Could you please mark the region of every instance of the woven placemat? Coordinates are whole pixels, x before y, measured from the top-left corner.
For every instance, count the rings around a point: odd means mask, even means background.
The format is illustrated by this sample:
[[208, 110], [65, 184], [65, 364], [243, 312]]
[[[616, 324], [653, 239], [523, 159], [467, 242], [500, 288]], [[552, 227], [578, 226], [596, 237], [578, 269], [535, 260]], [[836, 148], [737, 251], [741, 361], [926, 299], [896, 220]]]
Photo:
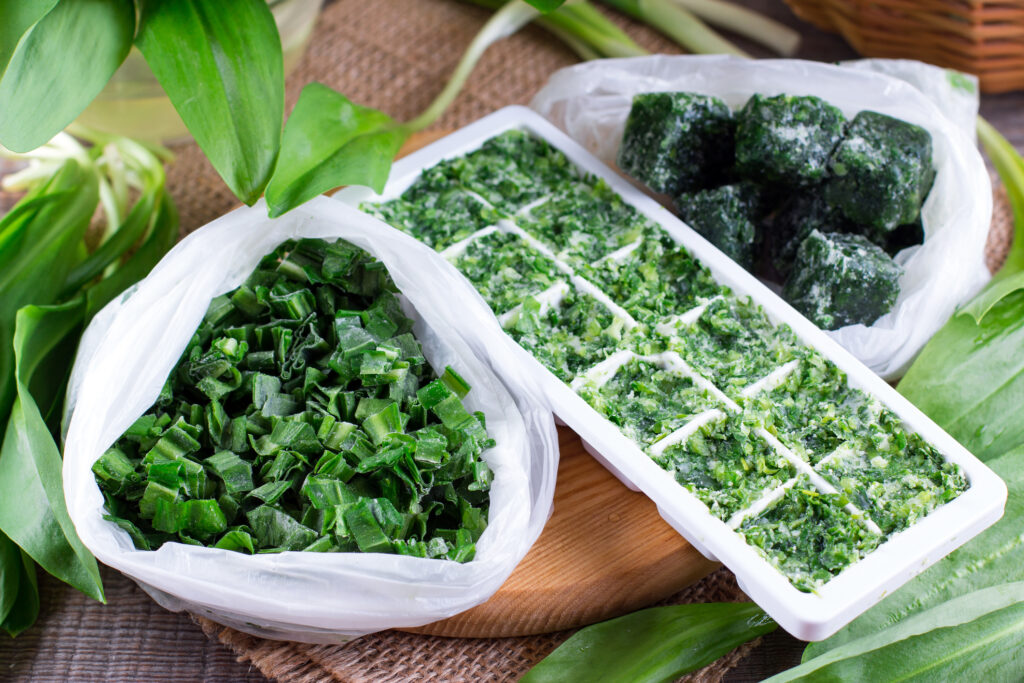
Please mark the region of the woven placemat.
[[[287, 105], [292, 107], [303, 84], [317, 80], [347, 94], [354, 101], [380, 109], [403, 121], [418, 114], [433, 98], [489, 12], [451, 0], [391, 0], [367, 3], [359, 0], [337, 0], [324, 9], [306, 55], [287, 87]], [[300, 683], [317, 681], [388, 682], [427, 680], [464, 681], [513, 681], [567, 638], [572, 631], [517, 638], [483, 639], [452, 639], [390, 631], [374, 634], [341, 646], [308, 645], [255, 638], [195, 616], [202, 629], [271, 679]], [[477, 66], [462, 93], [435, 127], [452, 130], [508, 104], [526, 104], [553, 71], [576, 62], [575, 56], [541, 29], [531, 27], [491, 48]], [[168, 186], [180, 209], [183, 235], [236, 207], [237, 201], [193, 144], [175, 148], [177, 156], [169, 171]], [[731, 573], [722, 568], [662, 604], [745, 600]], [[991, 268], [1004, 260], [1012, 233], [1012, 220], [1003, 195], [997, 209], [986, 255]], [[617, 16], [612, 16], [637, 42], [653, 52], [676, 53], [679, 47], [645, 27]], [[753, 641], [686, 679], [716, 682], [756, 645]]]

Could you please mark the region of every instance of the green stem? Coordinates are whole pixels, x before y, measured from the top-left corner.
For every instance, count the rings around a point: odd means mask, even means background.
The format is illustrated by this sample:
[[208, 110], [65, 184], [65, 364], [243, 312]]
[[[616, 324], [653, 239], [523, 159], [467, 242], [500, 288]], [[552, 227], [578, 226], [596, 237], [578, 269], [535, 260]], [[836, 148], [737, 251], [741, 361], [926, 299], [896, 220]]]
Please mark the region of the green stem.
[[574, 34], [603, 56], [608, 57], [630, 57], [648, 55], [647, 51], [638, 45], [624, 32], [591, 4], [582, 0], [571, 0], [556, 11], [544, 16], [540, 22], [556, 25]]
[[493, 15], [482, 28], [469, 46], [442, 92], [434, 100], [420, 115], [401, 126], [411, 132], [421, 130], [433, 124], [443, 113], [459, 93], [476, 64], [488, 47], [499, 40], [512, 35], [528, 22], [540, 16], [540, 12], [521, 0], [513, 0]]
[[736, 33], [761, 44], [784, 56], [791, 56], [795, 54], [801, 42], [800, 34], [789, 27], [750, 9], [720, 0], [673, 0], [674, 3], [710, 24]]
[[541, 19], [538, 23], [562, 42], [583, 60], [588, 61], [602, 58], [604, 56], [598, 52], [585, 41], [581, 39], [566, 29], [545, 20]]
[[706, 54], [731, 54], [743, 57], [750, 57], [747, 53], [723, 38], [690, 12], [684, 9], [670, 0], [601, 0], [605, 3], [632, 17], [648, 24], [670, 37], [690, 52]]
[[1024, 161], [1009, 142], [992, 126], [979, 116], [977, 122], [977, 134], [1007, 191], [1013, 211], [1016, 225], [1013, 242], [1003, 267], [994, 276], [993, 281], [997, 281], [1024, 270], [1024, 239], [1018, 239], [1024, 232]]

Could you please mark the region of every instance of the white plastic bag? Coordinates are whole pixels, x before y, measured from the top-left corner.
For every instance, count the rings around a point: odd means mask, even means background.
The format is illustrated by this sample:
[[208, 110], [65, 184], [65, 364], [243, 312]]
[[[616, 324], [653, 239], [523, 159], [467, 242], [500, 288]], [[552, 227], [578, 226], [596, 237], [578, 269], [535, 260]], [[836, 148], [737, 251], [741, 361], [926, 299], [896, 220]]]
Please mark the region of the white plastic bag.
[[978, 110], [977, 93], [963, 87], [973, 83], [962, 75], [952, 80], [944, 69], [906, 60], [864, 60], [840, 66], [796, 60], [748, 60], [725, 56], [658, 56], [589, 62], [555, 72], [530, 105], [603, 160], [613, 165], [633, 96], [640, 92], [693, 91], [716, 96], [736, 110], [753, 94], [816, 95], [838, 107], [848, 118], [867, 108], [923, 126], [932, 136], [937, 177], [922, 210], [925, 243], [899, 252], [895, 260], [904, 267], [900, 294], [893, 309], [870, 326], [853, 325], [828, 333], [868, 366], [886, 379], [900, 376], [921, 348], [958, 307], [976, 293], [990, 277], [984, 261], [984, 248], [991, 219], [992, 197], [989, 175], [974, 143], [974, 116]]
[[[63, 465], [64, 487], [70, 515], [83, 542], [98, 559], [133, 578], [166, 609], [188, 610], [260, 637], [324, 643], [337, 642], [389, 627], [414, 627], [444, 618], [485, 601], [498, 589], [537, 538], [550, 513], [558, 460], [557, 440], [551, 414], [533, 399], [533, 390], [508, 372], [504, 384], [472, 351], [459, 331], [460, 302], [474, 315], [482, 303], [467, 282], [431, 249], [374, 219], [340, 203], [320, 197], [276, 220], [267, 219], [265, 204], [236, 210], [188, 236], [162, 260], [147, 278], [100, 313], [84, 334], [69, 386], [68, 404], [70, 412]], [[370, 252], [386, 265], [400, 291], [427, 359], [436, 370], [452, 364], [472, 386], [466, 406], [485, 412], [488, 430], [498, 445], [482, 455], [494, 471], [488, 526], [477, 544], [476, 559], [467, 563], [382, 554], [289, 552], [251, 556], [231, 551], [169, 543], [154, 551], [137, 551], [126, 532], [103, 519], [103, 499], [90, 467], [133, 421], [151, 406], [213, 298], [241, 284], [265, 255], [284, 240], [297, 237], [343, 238]], [[473, 330], [475, 348], [486, 348], [485, 331]]]

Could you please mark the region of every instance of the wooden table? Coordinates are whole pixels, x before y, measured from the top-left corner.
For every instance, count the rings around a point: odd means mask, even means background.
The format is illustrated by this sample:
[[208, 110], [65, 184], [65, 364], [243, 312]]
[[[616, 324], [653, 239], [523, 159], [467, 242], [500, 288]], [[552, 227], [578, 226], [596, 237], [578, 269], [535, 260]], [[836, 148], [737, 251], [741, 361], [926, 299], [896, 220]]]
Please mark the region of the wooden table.
[[[110, 680], [193, 681], [267, 681], [260, 672], [235, 661], [233, 655], [219, 643], [209, 640], [188, 616], [164, 611], [130, 581], [113, 570], [102, 569], [109, 604], [103, 607], [47, 576], [40, 576], [41, 612], [38, 624], [15, 640], [0, 636], [0, 680], [23, 681]], [[796, 664], [804, 645], [779, 630], [765, 638], [725, 679], [731, 681], [758, 680]], [[820, 32], [798, 21], [781, 2], [770, 0], [747, 0], [743, 3], [800, 29], [805, 37], [798, 57], [826, 61], [846, 59], [857, 56], [840, 38]], [[1024, 92], [1006, 95], [982, 97], [982, 114], [1008, 137], [1018, 149], [1024, 148]], [[176, 201], [187, 201], [185, 188], [175, 190]], [[757, 47], [744, 45], [754, 54], [765, 55]]]

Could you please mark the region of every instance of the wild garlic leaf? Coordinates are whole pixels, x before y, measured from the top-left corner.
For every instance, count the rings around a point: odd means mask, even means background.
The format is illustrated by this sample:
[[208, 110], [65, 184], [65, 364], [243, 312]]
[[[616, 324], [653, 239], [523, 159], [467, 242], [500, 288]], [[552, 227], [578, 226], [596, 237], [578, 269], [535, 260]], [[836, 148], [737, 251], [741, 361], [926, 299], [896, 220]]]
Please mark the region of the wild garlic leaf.
[[16, 548], [14, 569], [18, 572], [18, 581], [16, 594], [9, 610], [0, 620], [0, 627], [7, 632], [10, 636], [15, 637], [28, 628], [35, 622], [39, 612], [40, 603], [36, 571], [35, 565], [29, 555]]
[[279, 216], [321, 193], [343, 185], [366, 185], [378, 192], [382, 190], [390, 171], [392, 161], [409, 133], [382, 112], [355, 104], [343, 95], [319, 83], [311, 83], [305, 87], [285, 126], [280, 158], [267, 190], [267, 200], [272, 218]]
[[630, 681], [634, 683], [655, 683], [672, 681], [687, 673], [707, 665], [747, 641], [775, 630], [778, 626], [754, 603], [707, 603], [658, 607], [642, 610], [581, 629], [539, 663], [521, 679], [522, 683], [535, 683], [569, 681]]
[[265, 0], [220, 0], [216, 3], [197, 0], [142, 0], [141, 19], [136, 44], [184, 122], [214, 167], [237, 197], [250, 206], [260, 197], [272, 173], [279, 148], [284, 102], [284, 85], [281, 43], [273, 16]]
[[[18, 152], [28, 152], [44, 144], [71, 123], [99, 93], [128, 54], [135, 31], [135, 9], [131, 0], [63, 0], [30, 27], [17, 44], [0, 79], [0, 144]], [[1, 23], [7, 23], [6, 7]]]
[[3, 74], [22, 37], [56, 5], [58, 0], [0, 0], [0, 16], [4, 19], [0, 24], [0, 75]]
[[19, 311], [13, 343], [16, 365], [17, 398], [11, 411], [0, 455], [0, 481], [5, 482], [5, 494], [0, 500], [0, 530], [27, 553], [49, 573], [97, 600], [104, 601], [102, 585], [96, 561], [79, 539], [67, 511], [63, 493], [60, 452], [29, 389], [42, 366], [55, 362], [49, 352], [58, 346], [69, 336], [79, 333], [85, 306], [82, 298], [57, 306], [27, 306]]

